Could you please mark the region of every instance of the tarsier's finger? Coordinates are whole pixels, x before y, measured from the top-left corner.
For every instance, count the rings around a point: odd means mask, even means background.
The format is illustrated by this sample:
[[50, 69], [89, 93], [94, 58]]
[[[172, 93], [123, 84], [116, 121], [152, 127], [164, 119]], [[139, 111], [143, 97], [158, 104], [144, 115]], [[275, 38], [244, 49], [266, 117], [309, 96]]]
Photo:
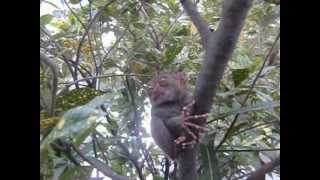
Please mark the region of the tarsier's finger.
[[193, 101], [182, 108], [185, 110], [192, 107], [195, 103], [195, 100], [193, 100]]
[[204, 133], [199, 131], [198, 134], [197, 142], [200, 142], [200, 139], [202, 139], [204, 135]]
[[207, 118], [209, 114], [207, 112], [206, 114], [198, 115], [189, 116], [184, 119], [185, 120], [198, 119], [203, 118]]
[[196, 128], [197, 130], [201, 130], [205, 132], [209, 131], [209, 129], [205, 127], [199, 125], [189, 122], [184, 122], [185, 125], [188, 126]]
[[196, 143], [193, 139], [192, 141], [182, 143], [182, 149], [191, 148], [193, 148]]
[[173, 141], [177, 144], [181, 144], [180, 143], [186, 140], [186, 136], [181, 136], [179, 137]]
[[184, 128], [188, 134], [192, 136], [193, 139], [197, 139], [197, 137], [188, 127], [184, 126]]
[[190, 115], [191, 111], [190, 113], [191, 108], [195, 103], [194, 99], [193, 101], [182, 108], [183, 115], [186, 116]]

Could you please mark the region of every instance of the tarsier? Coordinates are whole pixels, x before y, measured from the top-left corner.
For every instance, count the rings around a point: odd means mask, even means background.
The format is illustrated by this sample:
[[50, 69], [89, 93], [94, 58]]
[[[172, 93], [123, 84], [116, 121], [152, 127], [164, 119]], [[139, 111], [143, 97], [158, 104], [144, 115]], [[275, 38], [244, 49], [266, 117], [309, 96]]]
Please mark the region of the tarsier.
[[151, 134], [156, 143], [164, 152], [168, 156], [173, 160], [176, 159], [177, 155], [181, 149], [193, 147], [200, 139], [203, 133], [207, 131], [207, 128], [198, 125], [190, 121], [207, 118], [208, 114], [190, 116], [193, 110], [194, 101], [192, 96], [187, 90], [185, 76], [181, 73], [167, 73], [165, 74], [160, 74], [151, 81], [151, 86], [148, 92], [152, 106], [151, 113]]

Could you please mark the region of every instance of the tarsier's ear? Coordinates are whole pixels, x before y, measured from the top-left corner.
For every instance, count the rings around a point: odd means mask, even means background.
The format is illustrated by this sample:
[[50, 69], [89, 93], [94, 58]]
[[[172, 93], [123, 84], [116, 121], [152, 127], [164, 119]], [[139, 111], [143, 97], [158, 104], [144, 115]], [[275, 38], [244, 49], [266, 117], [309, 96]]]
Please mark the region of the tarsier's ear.
[[184, 73], [182, 72], [177, 72], [175, 76], [176, 76], [176, 78], [179, 82], [182, 87], [186, 86], [186, 77]]
[[148, 87], [147, 88], [147, 92], [150, 97], [155, 83], [155, 79], [156, 77], [153, 78], [153, 79], [149, 81], [147, 85]]

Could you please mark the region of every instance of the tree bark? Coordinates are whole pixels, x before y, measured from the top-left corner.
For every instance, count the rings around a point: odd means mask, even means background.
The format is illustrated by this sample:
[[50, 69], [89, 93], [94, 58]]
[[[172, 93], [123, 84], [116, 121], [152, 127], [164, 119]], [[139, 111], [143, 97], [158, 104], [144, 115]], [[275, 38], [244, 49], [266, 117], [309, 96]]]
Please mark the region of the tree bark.
[[[222, 7], [222, 12], [220, 25], [215, 32], [210, 32], [208, 25], [204, 21], [195, 7], [189, 0], [181, 0], [181, 4], [199, 31], [205, 51], [205, 57], [202, 65], [202, 69], [198, 77], [194, 94], [196, 103], [195, 106], [194, 114], [201, 114], [208, 113], [211, 109], [213, 102], [213, 98], [220, 82], [229, 60], [232, 54], [245, 21], [245, 19], [252, 4], [252, 0], [224, 0]], [[188, 180], [197, 180], [196, 160], [196, 156], [198, 153], [198, 146], [194, 147], [194, 148], [185, 150], [178, 156], [178, 171], [179, 179]], [[195, 122], [203, 126], [206, 122]]]

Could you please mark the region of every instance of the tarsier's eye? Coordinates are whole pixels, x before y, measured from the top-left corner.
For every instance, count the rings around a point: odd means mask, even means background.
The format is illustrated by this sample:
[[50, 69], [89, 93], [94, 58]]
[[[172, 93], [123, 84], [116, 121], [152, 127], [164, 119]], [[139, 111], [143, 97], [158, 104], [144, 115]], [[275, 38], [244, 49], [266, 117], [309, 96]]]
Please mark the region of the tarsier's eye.
[[164, 78], [163, 78], [159, 80], [159, 85], [163, 87], [168, 86], [168, 83], [166, 79]]

